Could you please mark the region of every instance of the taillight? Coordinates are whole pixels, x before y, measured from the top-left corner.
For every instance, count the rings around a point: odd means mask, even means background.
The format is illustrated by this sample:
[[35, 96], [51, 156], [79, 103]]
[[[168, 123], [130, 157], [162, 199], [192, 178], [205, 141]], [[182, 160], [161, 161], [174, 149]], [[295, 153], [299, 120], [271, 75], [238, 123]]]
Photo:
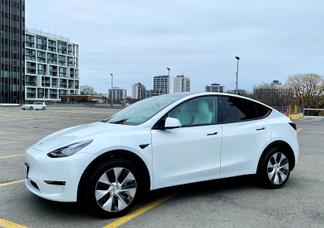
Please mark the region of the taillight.
[[296, 130], [297, 130], [297, 127], [295, 123], [291, 122], [290, 121], [289, 125]]

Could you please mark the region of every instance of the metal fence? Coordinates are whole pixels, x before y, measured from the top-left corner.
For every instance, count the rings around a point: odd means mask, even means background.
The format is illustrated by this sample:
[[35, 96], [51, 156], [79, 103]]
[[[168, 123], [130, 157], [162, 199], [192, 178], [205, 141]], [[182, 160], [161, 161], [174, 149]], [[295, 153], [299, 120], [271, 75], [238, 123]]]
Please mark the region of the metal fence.
[[304, 108], [304, 115], [311, 116], [324, 116], [324, 109], [316, 108]]

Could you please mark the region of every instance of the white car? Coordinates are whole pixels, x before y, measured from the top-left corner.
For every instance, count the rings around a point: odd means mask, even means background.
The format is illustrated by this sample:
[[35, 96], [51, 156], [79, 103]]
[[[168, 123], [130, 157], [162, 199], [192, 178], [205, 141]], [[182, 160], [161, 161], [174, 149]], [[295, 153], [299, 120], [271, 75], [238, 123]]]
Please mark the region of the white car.
[[138, 196], [150, 190], [196, 182], [243, 175], [256, 174], [261, 183], [270, 188], [279, 188], [285, 184], [298, 159], [299, 149], [297, 138], [296, 125], [288, 118], [274, 109], [257, 101], [236, 95], [219, 93], [201, 93], [195, 94], [181, 93], [158, 96], [146, 99], [129, 106], [104, 121], [68, 128], [49, 135], [38, 142], [26, 151], [26, 186], [33, 193], [48, 200], [67, 202], [80, 202], [99, 215], [111, 217], [126, 213], [133, 205]]
[[44, 103], [46, 102], [35, 102], [32, 104], [25, 104], [21, 106], [21, 109], [26, 110], [46, 110], [47, 108], [46, 104]]

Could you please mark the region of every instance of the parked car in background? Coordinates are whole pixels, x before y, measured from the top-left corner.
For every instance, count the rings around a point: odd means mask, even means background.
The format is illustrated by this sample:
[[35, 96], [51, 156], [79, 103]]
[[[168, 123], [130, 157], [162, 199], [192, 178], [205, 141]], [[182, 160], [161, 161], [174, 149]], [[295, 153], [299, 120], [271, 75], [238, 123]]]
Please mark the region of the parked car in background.
[[103, 216], [118, 216], [126, 213], [134, 204], [139, 195], [144, 194], [148, 191], [166, 187], [235, 176], [255, 174], [262, 185], [269, 188], [279, 188], [285, 185], [298, 159], [299, 149], [295, 123], [281, 113], [270, 107], [257, 101], [237, 95], [221, 93], [180, 93], [153, 97], [134, 103], [104, 121], [72, 127], [56, 132], [42, 139], [26, 151], [26, 186], [32, 193], [49, 200], [65, 202], [80, 202], [97, 214]]
[[32, 104], [25, 104], [21, 106], [21, 109], [26, 110], [46, 110], [47, 108], [46, 104], [44, 103], [46, 102], [35, 102]]

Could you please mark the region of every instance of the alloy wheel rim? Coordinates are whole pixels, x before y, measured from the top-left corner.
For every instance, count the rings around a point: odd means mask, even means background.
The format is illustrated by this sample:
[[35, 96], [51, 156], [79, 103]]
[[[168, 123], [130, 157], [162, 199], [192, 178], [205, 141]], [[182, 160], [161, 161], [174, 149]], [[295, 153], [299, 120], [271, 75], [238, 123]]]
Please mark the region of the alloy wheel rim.
[[97, 182], [95, 189], [95, 197], [98, 205], [104, 210], [110, 212], [118, 212], [128, 207], [132, 202], [135, 196], [137, 189], [137, 183], [135, 177], [128, 169], [121, 167], [114, 167], [104, 172]]
[[284, 154], [280, 152], [275, 152], [270, 158], [268, 162], [267, 169], [268, 178], [273, 184], [278, 185], [282, 184], [287, 178], [289, 174], [289, 162], [287, 158]]

